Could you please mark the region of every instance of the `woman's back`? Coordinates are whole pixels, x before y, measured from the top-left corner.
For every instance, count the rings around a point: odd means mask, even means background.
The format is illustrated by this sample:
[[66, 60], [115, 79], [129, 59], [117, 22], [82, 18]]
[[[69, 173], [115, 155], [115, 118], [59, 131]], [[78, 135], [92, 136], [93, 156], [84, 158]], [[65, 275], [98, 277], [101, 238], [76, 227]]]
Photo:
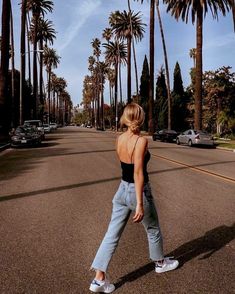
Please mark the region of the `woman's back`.
[[140, 137], [139, 135], [132, 134], [128, 134], [127, 132], [123, 134], [119, 136], [119, 137], [117, 140], [117, 144], [116, 148], [119, 159], [121, 162], [129, 164], [134, 163], [134, 154], [137, 143]]

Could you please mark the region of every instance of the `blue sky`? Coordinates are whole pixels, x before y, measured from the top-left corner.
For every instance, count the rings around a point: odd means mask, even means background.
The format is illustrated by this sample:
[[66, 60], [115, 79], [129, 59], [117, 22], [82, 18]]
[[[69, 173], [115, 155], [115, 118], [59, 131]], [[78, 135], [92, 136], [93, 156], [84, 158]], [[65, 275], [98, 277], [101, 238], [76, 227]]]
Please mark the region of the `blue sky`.
[[[68, 83], [68, 90], [72, 98], [74, 105], [80, 103], [82, 99], [82, 90], [83, 78], [88, 72], [88, 58], [92, 53], [91, 40], [96, 37], [101, 38], [103, 29], [108, 27], [108, 18], [111, 11], [127, 9], [127, 0], [68, 0], [64, 1], [58, 0], [54, 0], [54, 12], [46, 14], [46, 18], [53, 21], [57, 34], [57, 39], [53, 46], [61, 57], [61, 62], [59, 66], [55, 71], [56, 74], [65, 78]], [[219, 22], [213, 19], [209, 13], [204, 23], [204, 35], [203, 70], [213, 70], [222, 66], [232, 66], [233, 72], [235, 69], [235, 35], [233, 31], [232, 15], [230, 13], [225, 17], [219, 14]], [[185, 88], [190, 82], [189, 71], [193, 64], [192, 60], [189, 56], [189, 50], [195, 46], [195, 28], [190, 21], [187, 25], [181, 21], [177, 21], [166, 12], [166, 7], [161, 4], [161, 12], [167, 46], [171, 79], [173, 78], [173, 72], [176, 61], [180, 64]], [[132, 8], [135, 12], [140, 11], [142, 15], [143, 22], [147, 24], [145, 36], [141, 42], [136, 45], [139, 78], [140, 78], [144, 56], [149, 53], [149, 36], [148, 32], [149, 16], [149, 2], [147, 1], [143, 4], [135, 1], [131, 1]], [[18, 3], [21, 1], [12, 1], [13, 7], [15, 33], [16, 55], [16, 67], [19, 68], [20, 21], [20, 9]], [[155, 73], [156, 77], [159, 69], [164, 62], [160, 34], [158, 27], [157, 17], [156, 20], [155, 45]], [[123, 97], [126, 97], [126, 67], [122, 69], [123, 84]], [[109, 101], [108, 87], [106, 84], [105, 93], [105, 101]], [[133, 70], [133, 79], [132, 92], [135, 92], [134, 66], [132, 66]]]

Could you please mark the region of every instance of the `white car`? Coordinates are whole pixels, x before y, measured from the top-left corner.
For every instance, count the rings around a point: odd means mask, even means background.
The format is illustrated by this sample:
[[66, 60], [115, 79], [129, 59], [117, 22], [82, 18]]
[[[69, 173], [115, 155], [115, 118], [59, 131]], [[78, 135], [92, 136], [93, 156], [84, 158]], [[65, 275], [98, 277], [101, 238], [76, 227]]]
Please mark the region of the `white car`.
[[51, 131], [51, 126], [50, 128], [49, 124], [43, 124], [44, 132], [46, 133], [50, 133]]
[[57, 124], [56, 123], [52, 123], [51, 121], [50, 126], [51, 130], [56, 130], [57, 128]]
[[212, 135], [204, 131], [198, 131], [191, 129], [190, 129], [177, 136], [176, 141], [177, 144], [186, 144], [191, 147], [194, 145], [203, 145], [214, 146], [214, 140]]

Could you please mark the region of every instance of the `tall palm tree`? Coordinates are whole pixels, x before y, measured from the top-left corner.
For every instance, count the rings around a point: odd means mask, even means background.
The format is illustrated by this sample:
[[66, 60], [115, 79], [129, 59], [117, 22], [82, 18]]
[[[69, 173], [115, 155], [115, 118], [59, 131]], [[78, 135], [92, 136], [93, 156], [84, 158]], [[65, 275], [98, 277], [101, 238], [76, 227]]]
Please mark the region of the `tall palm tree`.
[[115, 35], [121, 40], [127, 40], [127, 97], [128, 103], [130, 103], [132, 99], [131, 98], [131, 46], [133, 37], [136, 41], [140, 41], [143, 37], [144, 31], [144, 25], [141, 19], [140, 12], [134, 13], [133, 11], [129, 12], [128, 12], [124, 10], [123, 12], [119, 12], [113, 22], [111, 17], [109, 20], [109, 22]]
[[114, 97], [115, 111], [115, 122], [116, 130], [117, 132], [118, 120], [118, 99], [117, 95], [118, 89], [118, 67], [119, 63], [126, 63], [127, 61], [127, 48], [125, 44], [116, 40], [117, 41], [106, 43], [103, 44], [103, 45], [105, 49], [105, 58], [109, 65], [113, 65], [115, 69], [115, 93]]
[[[149, 86], [149, 100], [148, 105], [149, 111], [148, 115], [149, 119], [148, 124], [148, 131], [151, 136], [154, 131], [154, 127], [155, 129], [153, 117], [154, 101], [154, 52], [154, 39], [155, 33], [154, 35], [155, 27], [155, 1], [157, 0], [150, 0], [150, 21], [149, 28], [150, 32], [149, 45], [149, 71], [150, 75]], [[143, 4], [144, 0], [140, 0]]]
[[38, 30], [38, 23], [40, 16], [44, 16], [47, 12], [52, 12], [53, 10], [53, 1], [49, 0], [27, 0], [27, 11], [31, 10], [35, 24], [33, 40], [33, 97], [34, 101], [33, 114], [36, 118], [38, 113], [37, 114], [38, 108], [37, 110], [38, 105], [37, 96], [38, 92], [37, 69], [37, 58]]
[[200, 0], [202, 1], [194, 0], [163, 0], [167, 5], [167, 12], [171, 11], [171, 13], [177, 20], [180, 18], [187, 23], [189, 18], [189, 13], [191, 12], [192, 23], [194, 24], [196, 20], [196, 66], [195, 101], [195, 112], [194, 125], [195, 129], [202, 129], [202, 78], [203, 70], [202, 59], [203, 37], [203, 17], [207, 14], [209, 9], [211, 11], [212, 17], [218, 19], [218, 12], [221, 11], [223, 15], [226, 15], [226, 12], [234, 8], [234, 0]]
[[[121, 72], [122, 68], [121, 63], [119, 63], [118, 73], [119, 75], [119, 97], [120, 103], [122, 103], [123, 99], [122, 96], [123, 98], [122, 83], [122, 70]], [[109, 22], [110, 24], [114, 24], [116, 23], [118, 18], [119, 18], [120, 12], [120, 11], [116, 10], [118, 11], [111, 12], [111, 13], [109, 17]], [[113, 36], [116, 39], [118, 39], [118, 37], [114, 35], [112, 31]]]
[[1, 47], [1, 54], [0, 77], [0, 128], [2, 128], [6, 133], [8, 126], [9, 128], [9, 122], [8, 115], [6, 107], [7, 103], [8, 91], [8, 78], [9, 60], [10, 54], [9, 56], [10, 44], [10, 21], [11, 5], [11, 1], [9, 0], [3, 0], [2, 3], [2, 24]]
[[46, 20], [39, 16], [38, 23], [36, 26], [35, 19], [32, 20], [30, 27], [30, 37], [32, 41], [35, 33], [35, 29], [37, 25], [37, 42], [39, 42], [39, 52], [40, 50], [39, 57], [40, 55], [39, 62], [39, 91], [40, 111], [40, 117], [42, 120], [43, 114], [43, 107], [44, 103], [43, 90], [43, 49], [44, 43], [47, 47], [47, 44], [53, 45], [54, 40], [56, 37], [56, 32], [53, 26], [53, 25], [52, 21]]
[[11, 5], [10, 22], [10, 27], [11, 51], [11, 88], [12, 92], [11, 99], [11, 127], [14, 127], [16, 122], [15, 111], [15, 61], [14, 42], [14, 28], [12, 7]]
[[97, 67], [96, 80], [96, 101], [97, 105], [96, 110], [96, 124], [99, 128], [100, 126], [100, 94], [99, 96], [100, 90], [99, 92], [100, 86], [100, 81], [99, 66], [98, 68], [99, 62], [99, 58], [101, 54], [100, 45], [101, 45], [101, 41], [97, 38], [96, 38], [92, 40], [91, 44], [93, 48], [93, 54], [96, 58]]
[[58, 56], [56, 52], [53, 48], [45, 47], [44, 48], [43, 59], [48, 75], [48, 119], [50, 123], [50, 101], [51, 83], [51, 78], [52, 68], [57, 68], [58, 65], [60, 61], [60, 57]]
[[[112, 29], [110, 28], [105, 28], [103, 31], [102, 37], [106, 40], [106, 41], [108, 44], [111, 39], [113, 34], [112, 32]], [[112, 96], [111, 90], [111, 86], [110, 81], [108, 78], [109, 83], [109, 87], [110, 101], [110, 107], [111, 105], [111, 98], [112, 100], [111, 94]]]
[[172, 129], [171, 128], [172, 114], [172, 100], [170, 86], [170, 77], [169, 70], [167, 53], [163, 27], [162, 23], [160, 10], [159, 7], [159, 0], [156, 0], [156, 7], [159, 23], [160, 30], [162, 42], [163, 48], [165, 65], [166, 75], [167, 96], [168, 98], [168, 130]]
[[92, 85], [92, 111], [92, 125], [96, 127], [95, 122], [96, 124], [96, 113], [95, 104], [96, 96], [95, 98], [96, 92], [96, 78], [94, 74], [94, 70], [95, 60], [94, 56], [89, 56], [88, 61], [88, 70], [89, 70], [91, 74], [91, 78], [90, 82]]

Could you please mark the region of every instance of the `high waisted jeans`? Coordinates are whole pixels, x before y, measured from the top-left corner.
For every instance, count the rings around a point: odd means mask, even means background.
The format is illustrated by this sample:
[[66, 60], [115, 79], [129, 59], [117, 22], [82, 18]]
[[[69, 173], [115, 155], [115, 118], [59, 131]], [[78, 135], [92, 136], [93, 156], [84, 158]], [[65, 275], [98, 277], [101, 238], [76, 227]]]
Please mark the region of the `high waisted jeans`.
[[[135, 187], [134, 183], [129, 183], [122, 180], [116, 193], [113, 199], [113, 207], [111, 219], [108, 229], [100, 246], [93, 262], [91, 268], [105, 272], [106, 272], [110, 261], [113, 255], [118, 244], [119, 240], [127, 222], [132, 211], [135, 211], [136, 205], [136, 198]], [[145, 183], [143, 193], [144, 213], [144, 217], [142, 223], [146, 231], [148, 239], [150, 259], [154, 261], [161, 260], [164, 258], [163, 253], [162, 238], [158, 220], [157, 212], [155, 206], [151, 190], [150, 183]]]

